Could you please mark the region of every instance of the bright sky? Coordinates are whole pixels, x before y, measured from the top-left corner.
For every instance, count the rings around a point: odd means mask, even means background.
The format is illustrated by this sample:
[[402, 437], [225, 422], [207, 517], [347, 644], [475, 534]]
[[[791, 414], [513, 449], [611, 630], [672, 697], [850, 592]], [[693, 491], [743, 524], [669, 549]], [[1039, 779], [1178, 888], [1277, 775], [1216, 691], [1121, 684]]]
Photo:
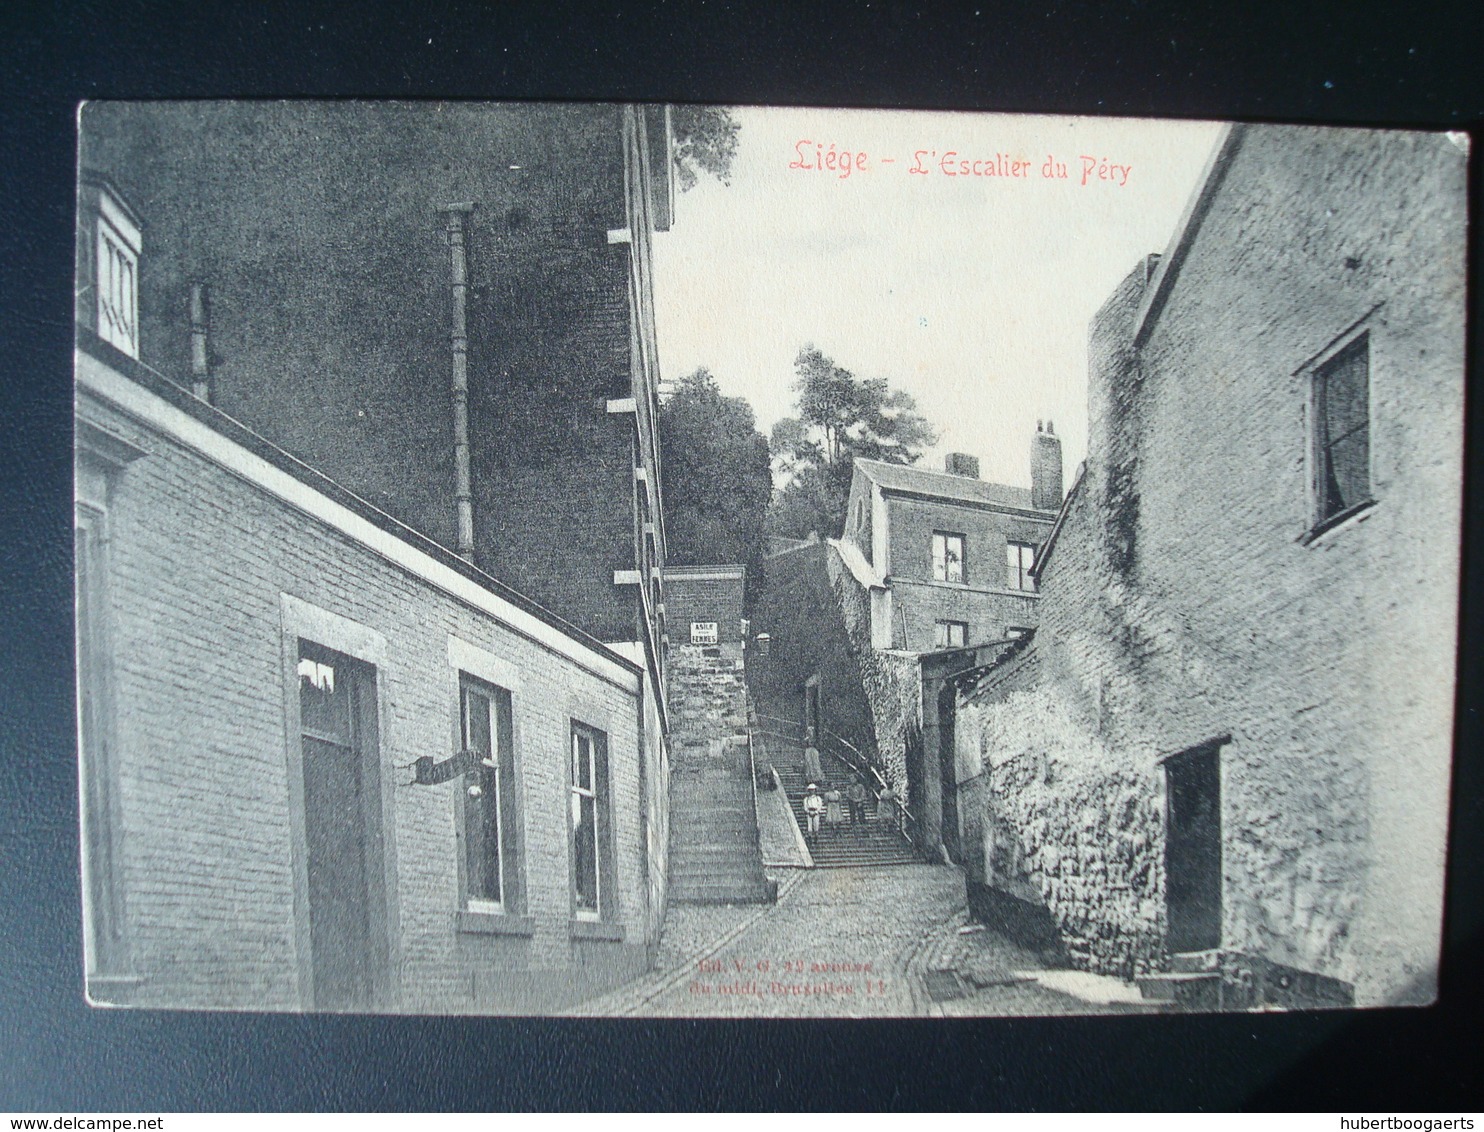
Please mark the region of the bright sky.
[[[941, 437], [921, 465], [940, 469], [945, 451], [977, 454], [985, 480], [1029, 485], [1029, 446], [1038, 419], [1051, 419], [1063, 440], [1067, 485], [1086, 445], [1086, 342], [1089, 319], [1142, 255], [1164, 251], [1216, 142], [1218, 124], [920, 112], [745, 108], [734, 111], [742, 129], [729, 187], [705, 177], [691, 192], [678, 194], [674, 226], [654, 240], [661, 373], [671, 380], [704, 365], [714, 372], [724, 393], [749, 400], [764, 432], [793, 410], [793, 358], [809, 342], [859, 377], [883, 377], [912, 394]], [[789, 169], [803, 140], [867, 155], [864, 171]], [[952, 150], [957, 162], [1027, 162], [1018, 175], [947, 176], [939, 162]], [[1048, 155], [1066, 165], [1067, 179], [1042, 177]], [[814, 144], [805, 147], [805, 164], [816, 163]], [[1083, 154], [1095, 161], [1085, 185]]]

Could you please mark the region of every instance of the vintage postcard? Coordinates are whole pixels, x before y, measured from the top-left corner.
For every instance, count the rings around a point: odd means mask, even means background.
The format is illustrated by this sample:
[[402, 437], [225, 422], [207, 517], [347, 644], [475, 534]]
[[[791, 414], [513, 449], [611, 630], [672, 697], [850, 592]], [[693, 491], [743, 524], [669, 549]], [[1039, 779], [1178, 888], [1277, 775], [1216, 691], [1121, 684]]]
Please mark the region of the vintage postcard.
[[1436, 997], [1452, 747], [1462, 471], [1467, 140], [1443, 133], [1037, 116], [618, 104], [102, 102], [80, 108], [76, 314], [76, 565], [79, 758], [87, 999], [98, 1006], [232, 1010], [753, 1017], [1122, 1014], [1419, 1005]]

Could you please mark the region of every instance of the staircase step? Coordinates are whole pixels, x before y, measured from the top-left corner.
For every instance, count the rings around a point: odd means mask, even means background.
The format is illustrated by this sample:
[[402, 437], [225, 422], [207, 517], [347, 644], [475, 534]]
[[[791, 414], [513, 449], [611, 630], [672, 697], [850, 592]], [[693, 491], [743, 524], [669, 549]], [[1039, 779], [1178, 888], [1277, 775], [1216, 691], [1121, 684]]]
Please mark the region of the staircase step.
[[714, 886], [693, 885], [682, 882], [673, 883], [669, 900], [680, 903], [703, 904], [726, 904], [769, 903], [776, 899], [776, 886], [765, 881], [746, 885], [733, 884]]
[[1217, 972], [1171, 972], [1139, 977], [1135, 980], [1146, 1000], [1159, 1003], [1172, 1003], [1184, 1008], [1199, 1010], [1214, 1010], [1219, 1008], [1221, 975]]
[[1180, 953], [1170, 955], [1170, 973], [1213, 973], [1219, 971], [1221, 952], [1216, 949], [1196, 952]]

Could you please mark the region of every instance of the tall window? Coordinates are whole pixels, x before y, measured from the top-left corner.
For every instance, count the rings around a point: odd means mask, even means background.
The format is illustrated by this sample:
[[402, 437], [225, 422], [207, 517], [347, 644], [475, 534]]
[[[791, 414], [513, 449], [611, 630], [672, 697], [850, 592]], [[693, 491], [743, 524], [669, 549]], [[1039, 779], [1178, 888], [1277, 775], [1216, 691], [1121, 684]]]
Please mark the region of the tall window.
[[463, 749], [475, 753], [479, 761], [467, 774], [464, 831], [467, 905], [471, 911], [508, 911], [511, 902], [514, 865], [514, 779], [510, 693], [466, 674], [461, 674], [461, 729]]
[[1007, 562], [1008, 566], [1007, 585], [1011, 590], [1034, 591], [1037, 587], [1030, 571], [1034, 563], [1037, 547], [1033, 544], [1010, 541], [1007, 544]]
[[935, 623], [935, 649], [964, 647], [966, 643], [968, 626], [966, 622], [947, 620], [940, 620]]
[[592, 728], [574, 722], [571, 737], [570, 813], [572, 876], [574, 909], [578, 918], [600, 919], [609, 911], [609, 896], [604, 890], [606, 847], [608, 815], [606, 751], [606, 736]]
[[1314, 459], [1314, 522], [1315, 527], [1368, 501], [1371, 497], [1369, 438], [1369, 360], [1368, 337], [1363, 335], [1314, 371], [1312, 452]]
[[966, 577], [964, 546], [964, 538], [963, 534], [944, 532], [934, 532], [932, 538], [933, 580], [964, 584]]

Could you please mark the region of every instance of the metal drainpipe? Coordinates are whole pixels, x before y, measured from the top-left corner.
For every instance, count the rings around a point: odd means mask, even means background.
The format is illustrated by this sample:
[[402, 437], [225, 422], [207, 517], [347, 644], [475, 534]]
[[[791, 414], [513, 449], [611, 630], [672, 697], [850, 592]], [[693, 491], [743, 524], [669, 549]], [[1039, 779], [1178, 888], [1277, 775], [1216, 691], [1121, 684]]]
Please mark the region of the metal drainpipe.
[[209, 351], [209, 303], [207, 283], [193, 282], [190, 289], [189, 309], [191, 340], [191, 368], [194, 396], [207, 403], [211, 402]]
[[466, 221], [475, 206], [472, 201], [443, 206], [440, 210], [447, 215], [447, 237], [450, 250], [452, 305], [451, 329], [453, 422], [457, 520], [457, 554], [472, 561], [474, 544], [468, 418], [468, 385], [466, 307], [467, 293]]

